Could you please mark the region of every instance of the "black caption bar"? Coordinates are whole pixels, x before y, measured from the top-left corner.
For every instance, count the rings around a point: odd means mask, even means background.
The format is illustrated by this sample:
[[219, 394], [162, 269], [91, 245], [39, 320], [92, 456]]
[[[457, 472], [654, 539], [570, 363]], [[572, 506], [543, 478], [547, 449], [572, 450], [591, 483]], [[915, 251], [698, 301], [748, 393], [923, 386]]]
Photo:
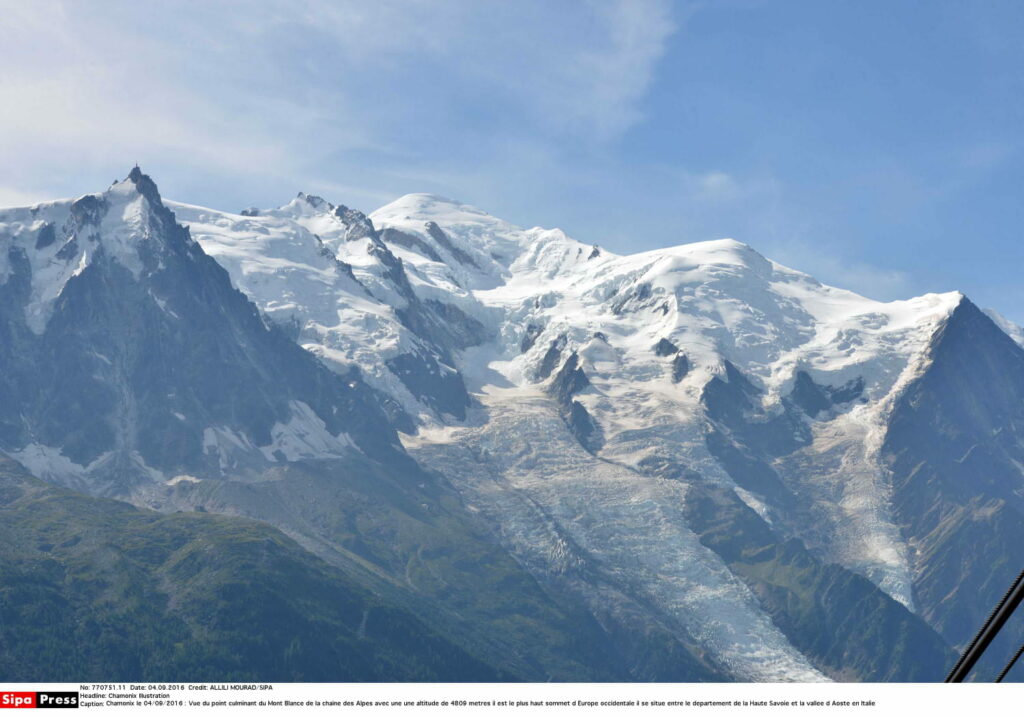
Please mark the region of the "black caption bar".
[[36, 708], [79, 708], [79, 692], [36, 692]]

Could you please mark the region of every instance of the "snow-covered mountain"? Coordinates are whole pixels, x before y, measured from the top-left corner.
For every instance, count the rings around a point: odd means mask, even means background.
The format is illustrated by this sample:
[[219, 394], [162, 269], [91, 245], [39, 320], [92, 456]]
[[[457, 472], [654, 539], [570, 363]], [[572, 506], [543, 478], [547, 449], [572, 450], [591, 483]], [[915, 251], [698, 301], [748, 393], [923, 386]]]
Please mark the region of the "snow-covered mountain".
[[453, 366], [454, 353], [486, 339], [486, 326], [459, 310], [460, 299], [441, 292], [417, 291], [421, 278], [409, 272], [363, 213], [331, 204], [318, 197], [302, 195], [278, 209], [234, 215], [186, 205], [169, 204], [206, 251], [230, 271], [235, 285], [259, 305], [263, 312], [338, 372], [359, 368], [371, 384], [393, 398], [403, 411], [391, 411], [398, 425], [411, 433], [415, 423], [446, 415], [462, 420], [470, 400], [462, 378]]
[[[425, 193], [403, 197], [368, 215], [305, 193], [277, 209], [248, 209], [238, 214], [160, 200], [149, 178], [136, 172], [101, 195], [0, 213], [0, 340], [0, 359], [8, 366], [0, 447], [41, 476], [97, 492], [118, 492], [166, 509], [195, 506], [270, 519], [325, 556], [349, 555], [360, 528], [337, 532], [337, 511], [319, 486], [300, 507], [289, 482], [278, 482], [272, 498], [239, 485], [302, 461], [405, 453], [457, 498], [460, 521], [481, 525], [547, 595], [594, 620], [607, 640], [630, 657], [634, 679], [666, 679], [673, 650], [690, 660], [672, 679], [938, 679], [954, 648], [962, 645], [1009, 578], [1008, 555], [1024, 536], [1024, 399], [1024, 352], [1013, 339], [1021, 330], [956, 292], [881, 303], [823, 284], [729, 239], [620, 256], [552, 230], [519, 228], [467, 205]], [[171, 492], [144, 490], [145, 476], [90, 485], [89, 476], [112, 455], [128, 456], [160, 486], [183, 474]], [[152, 332], [169, 361], [99, 347], [130, 344], [115, 331], [130, 293], [128, 325]], [[75, 406], [92, 410], [97, 401], [115, 417], [92, 432], [76, 423]], [[970, 564], [970, 542], [990, 549], [993, 562]], [[406, 585], [441, 605], [445, 591]], [[53, 379], [71, 364], [84, 367], [62, 384]], [[182, 366], [189, 346], [215, 344]], [[46, 381], [22, 379], [46, 364]], [[55, 400], [73, 408], [53, 418]]]
[[102, 193], [0, 213], [0, 446], [40, 477], [97, 493], [124, 494], [141, 485], [241, 473], [304, 457], [396, 450], [397, 440], [378, 398], [354, 370], [337, 376], [270, 326], [162, 203], [155, 184], [137, 169]]

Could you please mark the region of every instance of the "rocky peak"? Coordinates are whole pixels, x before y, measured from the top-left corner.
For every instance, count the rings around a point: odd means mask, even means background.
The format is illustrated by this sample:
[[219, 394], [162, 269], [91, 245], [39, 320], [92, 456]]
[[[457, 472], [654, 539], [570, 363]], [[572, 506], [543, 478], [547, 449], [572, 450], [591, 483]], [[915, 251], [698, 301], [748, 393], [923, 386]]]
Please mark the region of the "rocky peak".
[[135, 165], [129, 174], [126, 180], [131, 182], [139, 193], [155, 205], [162, 205], [162, 200], [155, 182], [147, 175], [143, 173], [138, 165]]
[[371, 239], [376, 245], [382, 245], [379, 235], [371, 220], [363, 212], [349, 208], [343, 205], [339, 205], [332, 210], [334, 214], [346, 227], [345, 241], [350, 242], [367, 238]]

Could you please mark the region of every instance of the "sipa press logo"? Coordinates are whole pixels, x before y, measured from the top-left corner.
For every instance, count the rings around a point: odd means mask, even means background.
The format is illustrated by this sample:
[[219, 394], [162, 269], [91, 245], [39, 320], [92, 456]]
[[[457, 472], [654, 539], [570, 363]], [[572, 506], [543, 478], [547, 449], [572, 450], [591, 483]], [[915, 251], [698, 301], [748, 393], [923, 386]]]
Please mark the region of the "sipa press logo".
[[0, 692], [0, 708], [79, 708], [78, 692]]

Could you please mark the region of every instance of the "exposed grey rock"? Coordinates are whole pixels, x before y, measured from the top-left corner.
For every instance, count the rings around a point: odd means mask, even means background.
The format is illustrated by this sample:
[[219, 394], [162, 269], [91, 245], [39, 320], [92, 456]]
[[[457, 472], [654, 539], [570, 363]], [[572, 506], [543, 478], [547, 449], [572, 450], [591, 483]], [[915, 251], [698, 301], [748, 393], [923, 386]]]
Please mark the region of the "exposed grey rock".
[[805, 371], [797, 371], [795, 375], [794, 386], [788, 398], [808, 415], [813, 418], [839, 404], [850, 402], [861, 396], [864, 385], [863, 378], [858, 377], [838, 387], [828, 386], [821, 386], [815, 383]]
[[717, 376], [706, 384], [701, 398], [712, 426], [705, 437], [708, 449], [719, 461], [736, 483], [755, 494], [767, 497], [772, 505], [791, 507], [795, 505], [794, 496], [781, 480], [771, 464], [773, 458], [791, 453], [810, 441], [809, 430], [786, 406], [777, 413], [765, 412], [760, 402], [761, 391], [748, 380], [734, 365], [725, 361], [725, 379]]
[[379, 235], [371, 220], [362, 212], [340, 205], [333, 209], [334, 214], [347, 226], [345, 240], [350, 242], [368, 238], [379, 244], [381, 240]]
[[598, 452], [604, 444], [604, 436], [600, 427], [587, 410], [579, 401], [572, 400], [566, 419], [567, 425], [583, 447], [592, 453]]
[[54, 226], [52, 223], [46, 223], [39, 231], [36, 241], [35, 247], [37, 250], [45, 248], [53, 244], [56, 240], [56, 234]]
[[591, 385], [579, 362], [578, 354], [573, 351], [550, 383], [548, 391], [558, 404], [563, 418], [573, 434], [584, 448], [593, 453], [600, 449], [604, 441], [600, 427], [581, 402], [572, 399], [575, 395]]
[[417, 236], [391, 227], [387, 227], [380, 232], [382, 240], [386, 243], [396, 244], [415, 251], [432, 260], [438, 262], [442, 261], [441, 256], [421, 238]]
[[679, 352], [679, 349], [676, 345], [666, 338], [661, 338], [655, 346], [654, 349], [656, 355], [661, 357], [672, 356]]
[[572, 397], [590, 385], [589, 381], [579, 362], [577, 353], [574, 351], [565, 362], [552, 381], [548, 392], [565, 408], [569, 407]]
[[525, 353], [531, 349], [539, 336], [543, 331], [544, 326], [534, 323], [529, 323], [526, 328], [524, 335], [520, 343], [520, 349], [521, 353]]
[[476, 261], [471, 256], [461, 249], [453, 244], [450, 239], [441, 227], [436, 223], [431, 221], [426, 223], [425, 228], [428, 234], [446, 251], [455, 259], [461, 263], [478, 269], [480, 268]]
[[614, 314], [619, 315], [646, 307], [651, 304], [650, 300], [654, 293], [649, 283], [645, 282], [641, 282], [625, 293], [618, 295], [611, 305], [611, 309]]
[[465, 420], [466, 409], [472, 403], [460, 373], [451, 367], [441, 364], [432, 356], [416, 353], [405, 353], [387, 360], [386, 365], [402, 382], [412, 394], [438, 412], [448, 414], [460, 420]]
[[492, 336], [489, 330], [478, 320], [470, 316], [453, 304], [433, 299], [427, 299], [423, 303], [426, 308], [435, 318], [436, 329], [431, 337], [435, 343], [445, 346], [450, 346], [456, 349], [463, 349], [482, 344]]
[[560, 361], [562, 351], [566, 345], [567, 337], [563, 334], [551, 342], [548, 349], [542, 359], [537, 375], [540, 380], [547, 379], [551, 374]]
[[680, 382], [689, 372], [690, 368], [690, 364], [686, 355], [680, 352], [675, 355], [672, 362], [672, 380], [676, 383]]
[[789, 398], [808, 415], [814, 418], [818, 413], [828, 410], [832, 405], [832, 401], [824, 389], [816, 384], [805, 371], [798, 371], [795, 376], [794, 386]]

